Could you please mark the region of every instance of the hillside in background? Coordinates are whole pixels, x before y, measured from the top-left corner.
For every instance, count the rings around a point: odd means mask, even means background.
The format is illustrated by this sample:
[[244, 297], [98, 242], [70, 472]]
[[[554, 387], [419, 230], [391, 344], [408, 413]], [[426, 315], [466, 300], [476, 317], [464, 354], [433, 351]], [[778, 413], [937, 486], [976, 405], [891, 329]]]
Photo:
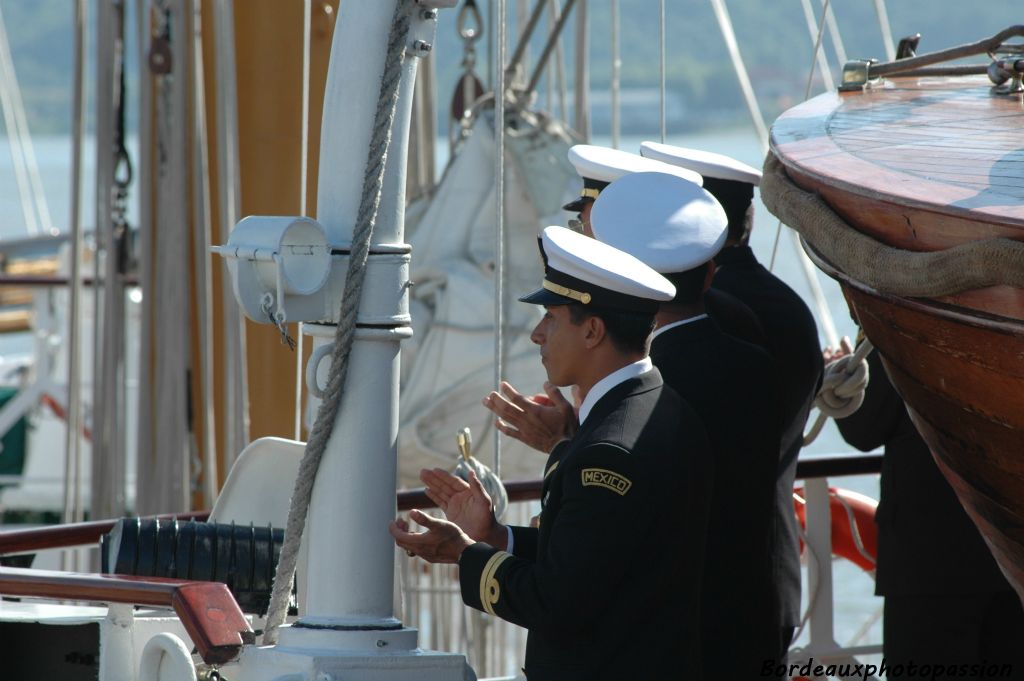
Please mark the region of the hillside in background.
[[[667, 76], [673, 127], [699, 128], [743, 123], [747, 115], [710, 3], [706, 0], [666, 0]], [[67, 0], [0, 0], [14, 59], [34, 134], [66, 133], [69, 128], [73, 4]], [[766, 116], [770, 119], [804, 97], [813, 48], [800, 0], [727, 0], [742, 53]], [[922, 50], [926, 51], [977, 40], [1012, 24], [1017, 4], [1006, 0], [993, 0], [981, 6], [959, 0], [891, 0], [887, 3], [894, 37], [922, 32]], [[656, 109], [659, 74], [658, 0], [619, 0], [622, 88], [632, 92], [630, 110], [624, 109], [624, 126], [633, 121], [648, 124], [652, 115], [643, 109], [651, 102]], [[591, 77], [595, 133], [605, 132], [608, 116], [600, 111], [611, 75], [610, 0], [589, 0]], [[836, 14], [848, 57], [885, 57], [873, 3], [869, 0], [833, 0], [831, 6]], [[434, 55], [438, 76], [439, 110], [444, 113], [460, 68], [462, 46], [455, 29], [457, 10], [442, 10]], [[517, 20], [526, 4], [516, 0], [508, 0], [510, 42], [514, 43]], [[478, 69], [486, 81], [490, 33], [478, 45]], [[568, 78], [572, 80], [573, 29], [569, 28], [565, 50]], [[831, 40], [824, 41], [834, 75], [839, 67]], [[547, 85], [542, 81], [537, 106], [556, 108], [546, 100]], [[236, 0], [241, 7], [248, 2], [303, 2], [299, 0]], [[494, 0], [477, 0], [486, 17]], [[821, 0], [810, 0], [817, 13], [821, 12]], [[293, 30], [299, 41], [301, 25], [282, 30]], [[130, 74], [137, 68], [134, 58], [129, 65]], [[812, 92], [821, 92], [820, 79]], [[537, 53], [541, 41], [534, 39]]]

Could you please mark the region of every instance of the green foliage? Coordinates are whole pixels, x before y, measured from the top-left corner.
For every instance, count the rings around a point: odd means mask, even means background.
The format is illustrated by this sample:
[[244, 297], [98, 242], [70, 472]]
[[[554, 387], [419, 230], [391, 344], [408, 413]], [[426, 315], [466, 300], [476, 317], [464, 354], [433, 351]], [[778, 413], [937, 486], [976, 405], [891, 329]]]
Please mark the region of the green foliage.
[[[0, 0], [14, 59], [33, 133], [67, 132], [70, 119], [73, 3], [68, 0]], [[767, 117], [804, 97], [813, 48], [800, 0], [726, 0], [741, 52]], [[728, 117], [730, 110], [739, 118], [745, 116], [734, 72], [709, 0], [666, 0], [666, 81], [694, 116]], [[888, 7], [894, 37], [922, 32], [922, 50], [928, 51], [983, 38], [1013, 23], [1018, 5], [1008, 0], [991, 0], [983, 6], [958, 0], [889, 0]], [[657, 88], [659, 81], [659, 0], [619, 0], [622, 88]], [[848, 56], [885, 58], [874, 3], [870, 0], [831, 0]], [[587, 4], [590, 28], [589, 52], [591, 89], [607, 89], [611, 78], [611, 0], [578, 0], [577, 5]], [[434, 53], [438, 75], [439, 110], [445, 110], [460, 68], [463, 52], [455, 27], [458, 9], [441, 11]], [[563, 49], [568, 81], [572, 81], [575, 17], [570, 18]], [[487, 83], [488, 45], [494, 32], [489, 24], [486, 35], [477, 45], [478, 71]], [[535, 4], [508, 0], [510, 55], [517, 35], [517, 9]], [[531, 44], [531, 64], [540, 52], [549, 22], [545, 19]], [[839, 66], [832, 40], [827, 35], [824, 43], [834, 75]], [[131, 39], [129, 73], [137, 71], [137, 48]], [[477, 0], [486, 17], [496, 4], [494, 0]], [[90, 3], [89, 33], [95, 33], [95, 3]], [[808, 0], [819, 16], [823, 0]], [[814, 93], [822, 91], [820, 77], [815, 79]], [[245, 0], [235, 0], [239, 11], [244, 11]], [[300, 26], [283, 28], [299, 35]], [[128, 27], [137, 25], [129, 16]], [[304, 0], [277, 0], [298, 3]]]

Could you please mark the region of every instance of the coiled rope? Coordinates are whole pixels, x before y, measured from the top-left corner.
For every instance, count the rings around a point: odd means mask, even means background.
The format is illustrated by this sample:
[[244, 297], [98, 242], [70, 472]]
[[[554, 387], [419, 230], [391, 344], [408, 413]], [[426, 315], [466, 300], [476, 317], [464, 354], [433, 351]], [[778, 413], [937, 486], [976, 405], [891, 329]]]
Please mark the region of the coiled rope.
[[819, 410], [819, 415], [809, 432], [804, 437], [803, 447], [811, 444], [817, 437], [829, 417], [837, 419], [848, 417], [859, 409], [864, 399], [864, 393], [870, 378], [866, 358], [873, 348], [872, 343], [865, 337], [858, 345], [856, 351], [852, 352], [848, 341], [845, 337], [841, 344], [841, 349], [848, 353], [829, 363], [824, 370], [822, 384], [814, 403]]
[[263, 646], [276, 644], [280, 626], [284, 621], [315, 477], [343, 399], [348, 360], [355, 336], [357, 314], [371, 239], [377, 216], [383, 184], [383, 179], [395, 116], [410, 20], [406, 0], [398, 0], [388, 39], [388, 44], [363, 183], [363, 189], [353, 235], [338, 324], [331, 357], [331, 373], [298, 472], [292, 497], [263, 637]]

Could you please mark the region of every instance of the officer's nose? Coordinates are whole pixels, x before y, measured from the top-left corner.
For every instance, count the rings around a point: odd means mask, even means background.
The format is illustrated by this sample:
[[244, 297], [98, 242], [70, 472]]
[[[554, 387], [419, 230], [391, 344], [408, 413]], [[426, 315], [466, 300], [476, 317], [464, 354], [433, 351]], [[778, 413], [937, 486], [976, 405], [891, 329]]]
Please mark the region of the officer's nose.
[[546, 319], [541, 319], [534, 328], [530, 336], [531, 341], [538, 345], [543, 345], [544, 339], [545, 337], [543, 328], [546, 322]]

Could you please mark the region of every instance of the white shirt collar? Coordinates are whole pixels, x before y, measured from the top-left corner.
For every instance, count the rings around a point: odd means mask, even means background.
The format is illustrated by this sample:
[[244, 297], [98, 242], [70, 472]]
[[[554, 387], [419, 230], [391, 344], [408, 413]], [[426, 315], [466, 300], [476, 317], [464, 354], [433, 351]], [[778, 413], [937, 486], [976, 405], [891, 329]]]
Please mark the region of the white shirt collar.
[[708, 318], [708, 314], [704, 313], [696, 316], [675, 322], [662, 326], [654, 330], [652, 337], [652, 340], [661, 334], [671, 329], [693, 322], [703, 319]]
[[598, 400], [619, 384], [647, 373], [653, 368], [653, 364], [648, 356], [643, 359], [625, 366], [609, 374], [597, 382], [590, 390], [580, 406], [579, 413], [580, 425], [584, 422]]

